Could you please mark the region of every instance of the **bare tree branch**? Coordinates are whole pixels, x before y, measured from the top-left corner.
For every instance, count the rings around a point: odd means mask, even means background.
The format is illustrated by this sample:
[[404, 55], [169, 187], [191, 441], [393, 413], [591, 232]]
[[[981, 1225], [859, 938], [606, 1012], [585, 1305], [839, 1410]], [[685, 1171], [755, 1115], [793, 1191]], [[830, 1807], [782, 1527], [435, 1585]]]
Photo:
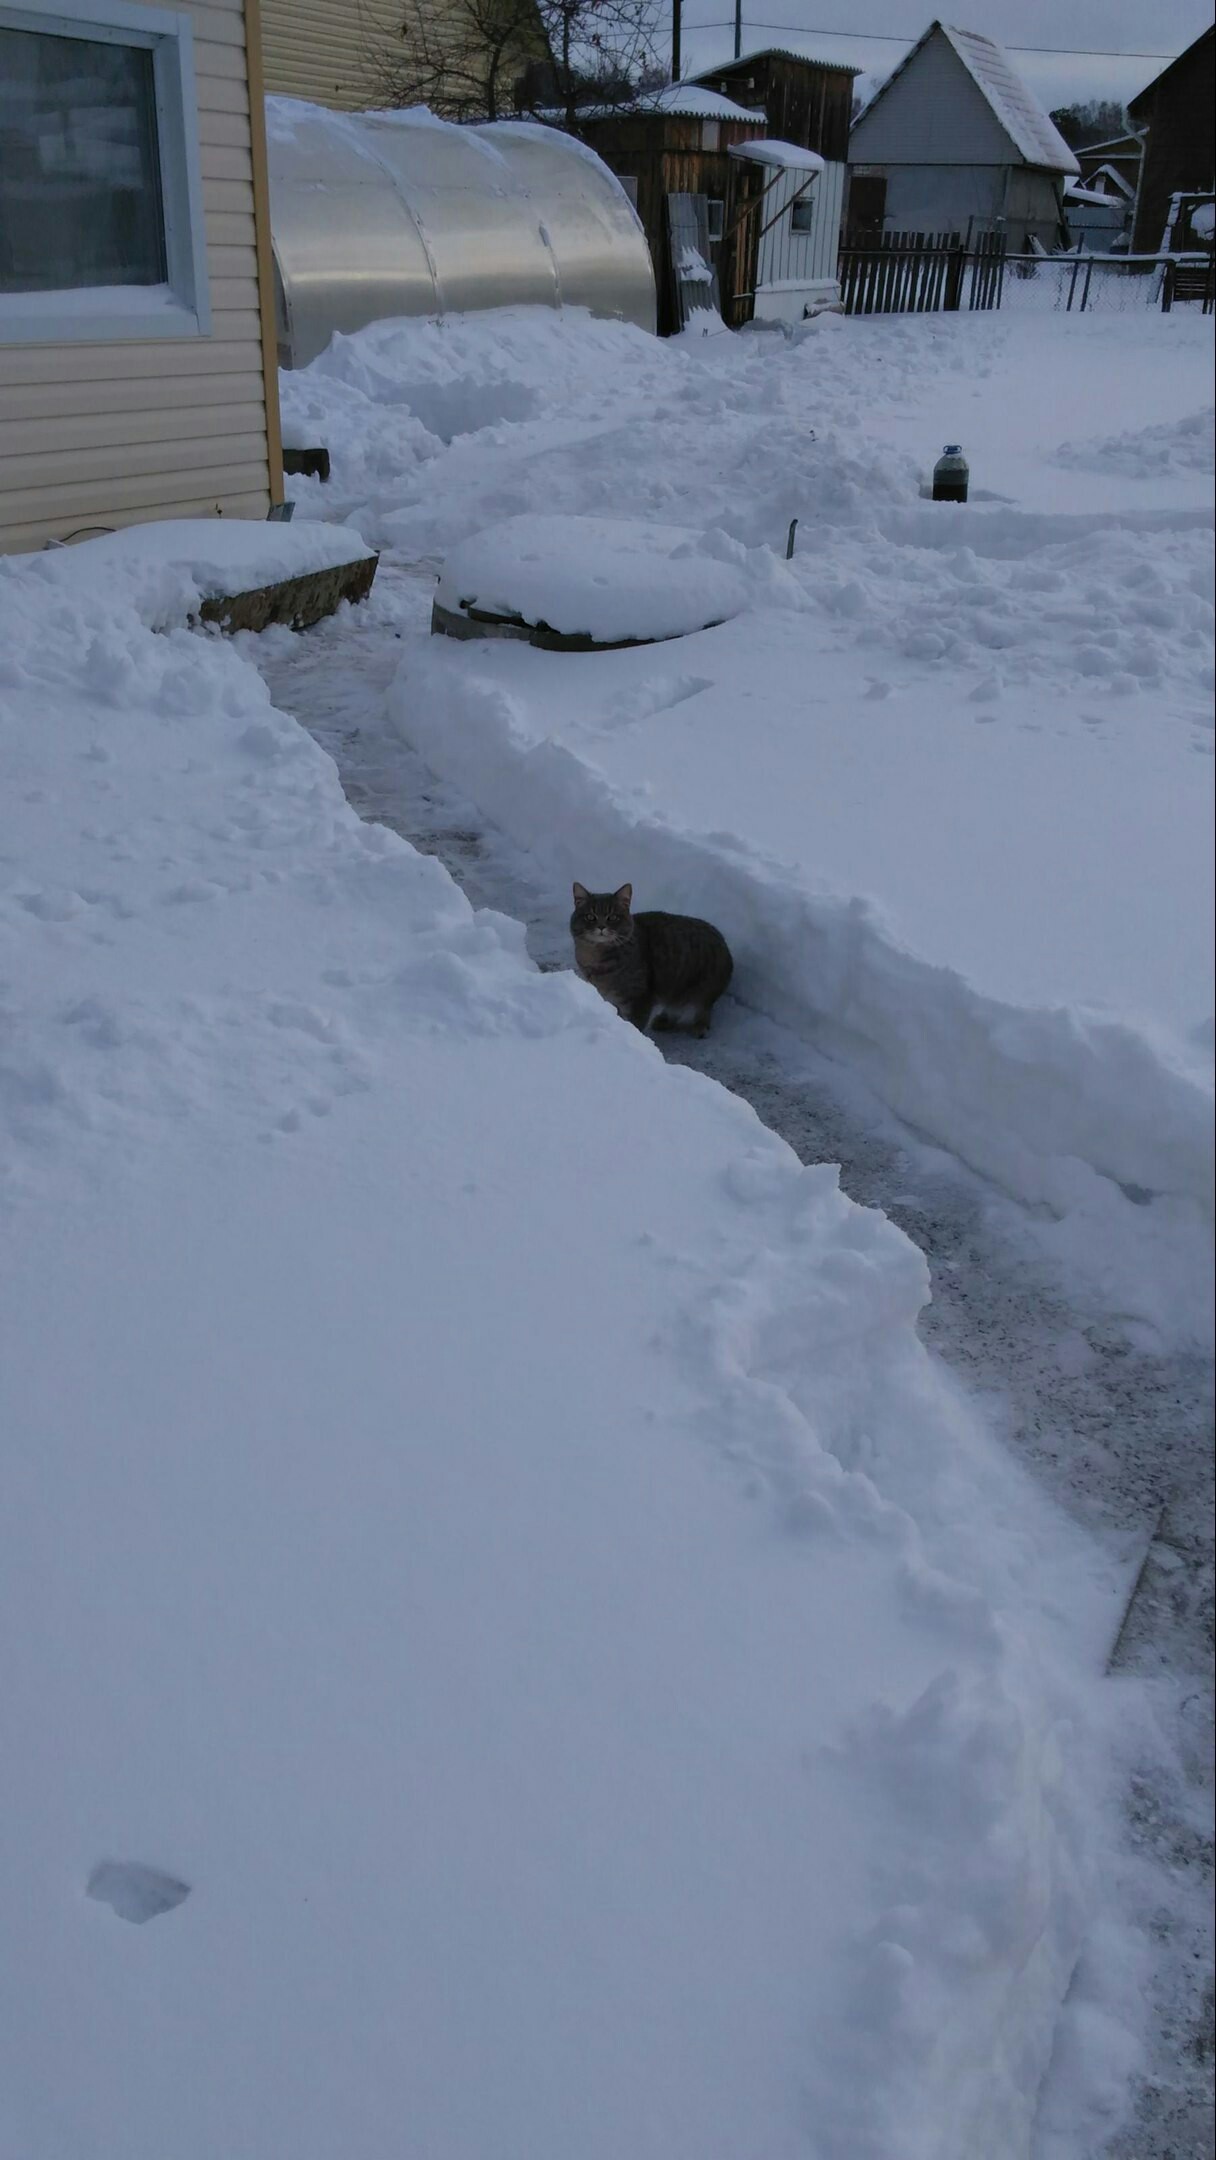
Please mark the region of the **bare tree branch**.
[[376, 103], [397, 108], [423, 103], [444, 118], [467, 122], [523, 115], [540, 118], [577, 134], [582, 118], [630, 106], [666, 77], [655, 50], [655, 0], [438, 0], [404, 0], [400, 40], [368, 50]]

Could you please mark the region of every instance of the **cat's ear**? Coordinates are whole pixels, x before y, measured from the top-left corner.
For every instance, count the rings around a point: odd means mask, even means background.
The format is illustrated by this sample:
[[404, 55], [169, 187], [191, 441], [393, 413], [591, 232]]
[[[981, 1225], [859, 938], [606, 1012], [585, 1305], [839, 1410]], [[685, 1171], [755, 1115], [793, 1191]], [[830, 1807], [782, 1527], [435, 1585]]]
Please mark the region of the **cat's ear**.
[[633, 893], [632, 883], [627, 883], [617, 890], [613, 897], [619, 904], [628, 909], [631, 904]]
[[584, 886], [577, 881], [573, 882], [573, 895], [575, 902], [580, 904], [586, 900], [589, 896], [588, 891]]

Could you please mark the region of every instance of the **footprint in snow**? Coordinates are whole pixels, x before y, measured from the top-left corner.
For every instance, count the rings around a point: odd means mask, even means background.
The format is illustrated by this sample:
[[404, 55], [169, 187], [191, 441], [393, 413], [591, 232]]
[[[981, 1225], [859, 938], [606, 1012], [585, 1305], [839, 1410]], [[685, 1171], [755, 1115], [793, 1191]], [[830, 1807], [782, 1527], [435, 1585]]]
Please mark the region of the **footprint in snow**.
[[86, 1886], [88, 1896], [109, 1906], [118, 1917], [132, 1924], [139, 1925], [174, 1909], [190, 1895], [190, 1886], [177, 1878], [141, 1863], [105, 1861], [94, 1867]]

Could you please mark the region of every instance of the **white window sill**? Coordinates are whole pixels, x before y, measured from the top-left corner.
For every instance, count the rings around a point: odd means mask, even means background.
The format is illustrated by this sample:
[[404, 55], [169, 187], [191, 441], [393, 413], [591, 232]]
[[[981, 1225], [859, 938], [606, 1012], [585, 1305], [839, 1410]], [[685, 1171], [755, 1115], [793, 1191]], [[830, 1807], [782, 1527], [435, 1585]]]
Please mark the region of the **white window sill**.
[[19, 343], [85, 343], [97, 341], [140, 341], [165, 338], [197, 338], [207, 333], [196, 311], [183, 303], [166, 283], [158, 286], [112, 286], [0, 295], [0, 345]]

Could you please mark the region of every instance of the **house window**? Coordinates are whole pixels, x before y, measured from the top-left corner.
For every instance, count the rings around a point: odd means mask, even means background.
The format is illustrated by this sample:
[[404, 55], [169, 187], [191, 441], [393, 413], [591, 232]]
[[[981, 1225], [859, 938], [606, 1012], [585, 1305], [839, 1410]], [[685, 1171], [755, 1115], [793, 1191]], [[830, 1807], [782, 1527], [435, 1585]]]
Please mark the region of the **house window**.
[[719, 242], [723, 237], [725, 221], [725, 203], [723, 198], [707, 198], [707, 238], [712, 243]]
[[717, 151], [720, 147], [720, 122], [716, 120], [705, 120], [702, 125], [702, 148], [706, 151]]
[[636, 213], [638, 202], [638, 177], [634, 175], [617, 175], [618, 182], [627, 196]]
[[190, 26], [184, 17], [120, 0], [67, 0], [70, 15], [37, 0], [15, 7], [0, 4], [0, 343], [205, 335], [209, 325]]
[[814, 229], [815, 205], [813, 194], [809, 193], [795, 200], [791, 206], [791, 232], [799, 234], [810, 234]]

